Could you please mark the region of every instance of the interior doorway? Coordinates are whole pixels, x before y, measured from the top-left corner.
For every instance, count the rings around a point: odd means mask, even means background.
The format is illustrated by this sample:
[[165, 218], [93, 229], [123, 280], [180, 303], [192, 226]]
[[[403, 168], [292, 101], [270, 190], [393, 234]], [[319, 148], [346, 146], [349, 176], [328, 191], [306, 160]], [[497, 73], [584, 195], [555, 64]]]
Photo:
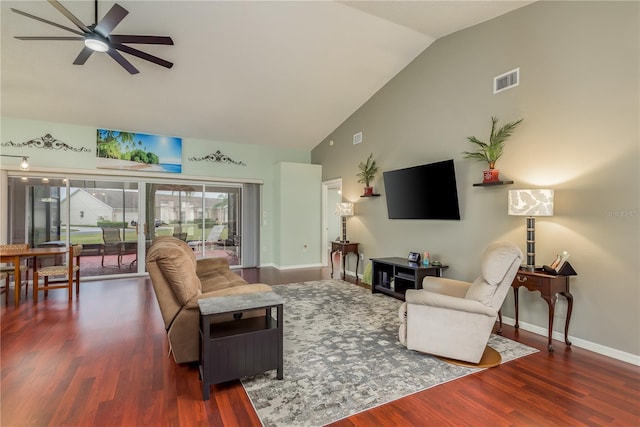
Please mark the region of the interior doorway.
[[342, 202], [342, 178], [322, 182], [322, 266], [329, 266], [329, 253], [331, 249], [331, 241], [337, 240], [340, 235], [340, 217], [335, 214], [336, 204]]

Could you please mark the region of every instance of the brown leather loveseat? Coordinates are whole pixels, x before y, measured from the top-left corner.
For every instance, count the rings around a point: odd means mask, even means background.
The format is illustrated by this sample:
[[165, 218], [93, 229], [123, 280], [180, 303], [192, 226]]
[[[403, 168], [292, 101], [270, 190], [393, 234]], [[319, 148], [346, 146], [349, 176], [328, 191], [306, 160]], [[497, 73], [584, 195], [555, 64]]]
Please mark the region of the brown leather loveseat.
[[270, 291], [271, 287], [264, 284], [250, 284], [229, 269], [228, 261], [224, 258], [214, 258], [196, 259], [192, 249], [183, 241], [174, 237], [165, 236], [155, 238], [147, 254], [146, 264], [155, 292], [168, 336], [170, 348], [177, 363], [193, 362], [199, 360], [199, 316], [198, 299], [248, 293]]

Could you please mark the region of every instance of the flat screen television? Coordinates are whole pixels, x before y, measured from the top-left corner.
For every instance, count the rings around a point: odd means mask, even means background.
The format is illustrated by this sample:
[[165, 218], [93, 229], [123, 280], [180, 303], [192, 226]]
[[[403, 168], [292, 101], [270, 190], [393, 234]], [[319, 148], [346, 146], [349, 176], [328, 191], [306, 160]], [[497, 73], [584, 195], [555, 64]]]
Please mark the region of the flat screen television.
[[384, 172], [383, 175], [389, 219], [425, 219], [460, 220], [458, 198], [455, 171], [453, 160], [444, 161], [396, 170]]

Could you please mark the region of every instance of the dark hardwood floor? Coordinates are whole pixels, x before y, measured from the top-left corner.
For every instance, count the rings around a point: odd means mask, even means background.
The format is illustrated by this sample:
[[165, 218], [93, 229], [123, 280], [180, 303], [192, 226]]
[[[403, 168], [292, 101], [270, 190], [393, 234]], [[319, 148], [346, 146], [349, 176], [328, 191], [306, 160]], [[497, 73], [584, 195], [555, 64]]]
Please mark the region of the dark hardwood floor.
[[[4, 426], [261, 426], [260, 422], [239, 381], [213, 386], [210, 401], [203, 402], [197, 367], [192, 365], [176, 365], [168, 354], [168, 345], [151, 282], [143, 278], [90, 282], [82, 284], [80, 297], [68, 303], [65, 291], [55, 290], [34, 306], [30, 296], [17, 310], [1, 301], [1, 346], [0, 423]], [[536, 426], [573, 425], [640, 426], [640, 371], [638, 367], [556, 342], [556, 353], [546, 352], [546, 338], [505, 326], [503, 335], [540, 349], [538, 353], [418, 393], [337, 422], [332, 426], [435, 426], [439, 425]], [[238, 271], [247, 281], [277, 284], [329, 278], [329, 269], [279, 270], [264, 268]]]

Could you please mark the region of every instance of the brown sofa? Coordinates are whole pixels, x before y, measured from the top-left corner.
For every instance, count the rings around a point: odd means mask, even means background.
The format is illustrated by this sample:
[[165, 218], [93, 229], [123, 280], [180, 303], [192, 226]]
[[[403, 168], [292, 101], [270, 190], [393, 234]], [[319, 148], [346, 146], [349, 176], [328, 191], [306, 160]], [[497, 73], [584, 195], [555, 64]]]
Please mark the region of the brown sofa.
[[[192, 249], [183, 241], [173, 237], [164, 236], [155, 238], [147, 253], [146, 266], [153, 285], [168, 336], [170, 348], [177, 363], [193, 362], [199, 360], [199, 316], [198, 299], [239, 294], [270, 291], [271, 287], [264, 284], [250, 284], [229, 269], [228, 261], [224, 258], [214, 258], [196, 259]], [[231, 316], [227, 319], [222, 319], [218, 321], [230, 320]]]

